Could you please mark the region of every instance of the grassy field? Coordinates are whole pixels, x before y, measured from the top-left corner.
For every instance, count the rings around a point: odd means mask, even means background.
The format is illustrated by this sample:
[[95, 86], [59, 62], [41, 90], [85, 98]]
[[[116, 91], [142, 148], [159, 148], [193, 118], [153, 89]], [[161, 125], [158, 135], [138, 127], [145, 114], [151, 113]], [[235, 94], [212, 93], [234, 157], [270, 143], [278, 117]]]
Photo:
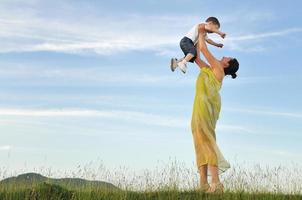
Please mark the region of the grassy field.
[[22, 200], [25, 199], [31, 200], [34, 199], [57, 200], [62, 199], [70, 199], [79, 200], [92, 199], [115, 200], [123, 200], [127, 199], [132, 200], [151, 200], [155, 199], [164, 200], [182, 200], [205, 199], [213, 200], [224, 199], [230, 200], [243, 199], [282, 200], [289, 199], [302, 200], [302, 195], [290, 195], [274, 193], [257, 193], [237, 192], [233, 192], [227, 191], [223, 194], [220, 195], [216, 194], [207, 194], [199, 192], [193, 191], [163, 190], [148, 192], [122, 191], [114, 192], [102, 190], [81, 190], [77, 191], [73, 190], [69, 190], [60, 186], [55, 185], [51, 184], [44, 183], [34, 187], [25, 189], [5, 190], [0, 191], [0, 199]]
[[[282, 166], [269, 167], [258, 164], [247, 164], [241, 163], [233, 164], [232, 168], [227, 172], [221, 175], [221, 180], [225, 186], [225, 193], [221, 195], [208, 194], [197, 192], [199, 176], [194, 165], [188, 167], [183, 163], [171, 160], [157, 167], [153, 170], [147, 169], [140, 171], [132, 171], [128, 168], [122, 167], [112, 170], [108, 169], [102, 164], [97, 167], [91, 164], [80, 166], [74, 171], [68, 173], [45, 171], [35, 171], [49, 177], [66, 177], [83, 178], [91, 180], [101, 180], [116, 185], [120, 190], [111, 191], [100, 188], [89, 188], [77, 189], [66, 186], [62, 186], [47, 182], [36, 184], [13, 185], [9, 187], [0, 187], [0, 199], [11, 199], [15, 200], [20, 199], [91, 199], [118, 200], [123, 199], [136, 200], [143, 199], [141, 200], [157, 199], [165, 200], [206, 199], [228, 199], [232, 200], [241, 199], [261, 199], [265, 200], [292, 199], [302, 199], [302, 170], [301, 165], [293, 163]], [[9, 177], [8, 173], [2, 170], [0, 175], [3, 177]]]

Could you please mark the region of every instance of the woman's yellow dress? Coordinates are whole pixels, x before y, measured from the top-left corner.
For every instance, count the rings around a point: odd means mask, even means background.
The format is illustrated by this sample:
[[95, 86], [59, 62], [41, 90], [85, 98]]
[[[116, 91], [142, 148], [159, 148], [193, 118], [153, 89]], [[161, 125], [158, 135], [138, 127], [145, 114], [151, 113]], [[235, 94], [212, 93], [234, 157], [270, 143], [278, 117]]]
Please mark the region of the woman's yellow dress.
[[[218, 175], [230, 168], [230, 164], [223, 156], [218, 147], [216, 143], [216, 138], [215, 129], [217, 120], [218, 120], [221, 107], [221, 98], [219, 92], [221, 88], [221, 83], [215, 76], [212, 70], [207, 67], [203, 67], [200, 73], [196, 82], [196, 92], [194, 102], [191, 125], [194, 144], [195, 148], [197, 168], [199, 173], [199, 167], [206, 164], [216, 166], [218, 167]], [[211, 176], [210, 171], [208, 171], [208, 175]]]

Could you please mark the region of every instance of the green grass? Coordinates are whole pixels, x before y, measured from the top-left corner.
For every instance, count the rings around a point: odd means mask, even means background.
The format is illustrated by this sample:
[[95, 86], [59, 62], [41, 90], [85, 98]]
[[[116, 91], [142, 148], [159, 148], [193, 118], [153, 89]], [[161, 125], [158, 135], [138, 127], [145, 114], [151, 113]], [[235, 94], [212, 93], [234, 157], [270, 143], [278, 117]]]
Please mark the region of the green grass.
[[32, 200], [36, 199], [47, 200], [84, 200], [88, 199], [97, 200], [162, 200], [196, 200], [194, 199], [215, 200], [223, 199], [228, 200], [240, 200], [238, 199], [250, 200], [254, 199], [261, 200], [290, 200], [288, 199], [297, 200], [302, 200], [302, 195], [288, 195], [284, 194], [264, 193], [231, 192], [227, 191], [223, 194], [207, 194], [195, 191], [191, 191], [163, 190], [148, 192], [147, 191], [143, 192], [127, 191], [128, 190], [120, 191], [92, 190], [87, 189], [85, 190], [70, 190], [64, 187], [58, 185], [43, 183], [29, 188], [14, 189], [6, 190], [0, 190], [0, 199], [11, 200]]
[[[59, 185], [53, 182], [48, 181], [36, 184], [21, 183], [21, 184], [13, 184], [8, 187], [0, 187], [0, 200], [5, 199], [10, 199], [14, 200], [23, 199], [44, 199], [50, 200], [69, 199], [78, 200], [93, 199], [116, 200], [156, 200], [192, 200], [199, 199], [218, 200], [222, 199], [231, 200], [237, 200], [241, 199], [248, 200], [256, 199], [271, 200], [296, 199], [302, 200], [302, 167], [296, 163], [273, 167], [257, 164], [233, 163], [232, 168], [220, 176], [221, 180], [225, 186], [225, 193], [221, 195], [209, 194], [201, 193], [196, 191], [199, 181], [199, 177], [194, 163], [190, 168], [180, 162], [170, 160], [162, 165], [157, 167], [153, 170], [147, 169], [140, 171], [132, 171], [128, 168], [122, 167], [115, 169], [107, 169], [103, 164], [95, 166], [91, 164], [77, 167], [75, 171], [55, 173], [48, 169], [46, 172], [41, 169], [35, 172], [48, 177], [59, 177], [82, 178], [92, 180], [98, 180], [111, 183], [122, 190], [107, 190], [103, 188], [94, 187], [76, 188], [72, 185]], [[13, 176], [8, 171], [0, 170], [0, 177], [5, 178]]]

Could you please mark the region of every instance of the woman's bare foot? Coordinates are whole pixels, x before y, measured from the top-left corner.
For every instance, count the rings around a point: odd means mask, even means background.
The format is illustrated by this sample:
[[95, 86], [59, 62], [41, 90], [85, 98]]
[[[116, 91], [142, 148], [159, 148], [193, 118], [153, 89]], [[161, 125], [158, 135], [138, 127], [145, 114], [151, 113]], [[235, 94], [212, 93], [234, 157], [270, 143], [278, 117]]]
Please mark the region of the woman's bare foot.
[[202, 183], [198, 189], [199, 192], [206, 192], [210, 187], [211, 186], [207, 183], [203, 184]]
[[220, 182], [216, 182], [218, 183], [212, 183], [210, 187], [206, 192], [207, 193], [211, 193], [220, 194], [224, 193], [224, 185]]

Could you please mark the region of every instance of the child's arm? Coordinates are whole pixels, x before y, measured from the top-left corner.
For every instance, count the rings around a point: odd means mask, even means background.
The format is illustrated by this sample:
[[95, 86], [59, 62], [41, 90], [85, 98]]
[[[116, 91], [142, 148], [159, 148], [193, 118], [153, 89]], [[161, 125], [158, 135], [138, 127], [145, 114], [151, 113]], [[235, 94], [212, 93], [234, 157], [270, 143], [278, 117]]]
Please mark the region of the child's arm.
[[215, 33], [219, 35], [223, 38], [225, 38], [226, 34], [225, 33], [220, 31], [217, 29], [210, 27], [205, 24], [205, 27], [206, 31], [210, 32], [211, 33]]
[[223, 47], [223, 44], [214, 42], [214, 41], [208, 38], [205, 38], [206, 42], [214, 46], [221, 48]]

